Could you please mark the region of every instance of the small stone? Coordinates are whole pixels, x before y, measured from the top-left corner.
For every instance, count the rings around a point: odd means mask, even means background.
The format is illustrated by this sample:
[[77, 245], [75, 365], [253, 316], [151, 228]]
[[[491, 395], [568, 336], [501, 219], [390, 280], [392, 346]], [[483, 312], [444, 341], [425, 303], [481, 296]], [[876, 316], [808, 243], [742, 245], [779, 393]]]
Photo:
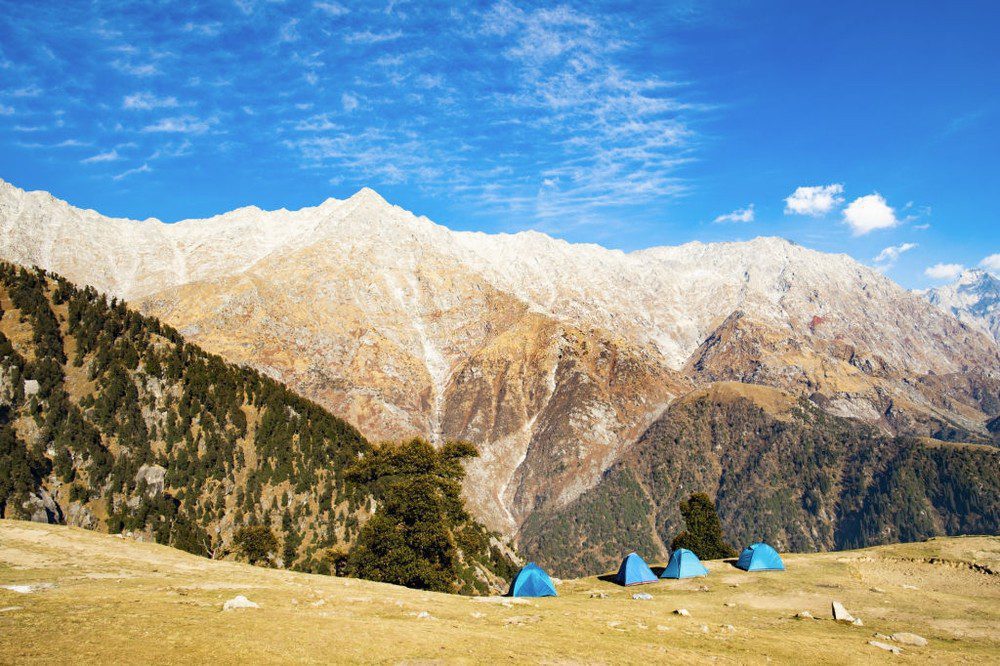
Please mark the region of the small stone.
[[326, 602], [325, 599], [320, 599], [315, 601], [311, 603], [311, 606], [315, 607], [319, 607], [325, 605]]
[[620, 621], [614, 620], [616, 621], [608, 621], [606, 625], [610, 628], [615, 628], [621, 625], [621, 621]]
[[876, 633], [875, 632], [874, 637], [875, 638], [882, 641], [892, 640], [890, 636], [880, 633]]
[[689, 617], [690, 613], [687, 609], [681, 608], [673, 611], [674, 614], [677, 615], [685, 617]]
[[902, 650], [898, 647], [881, 642], [872, 640], [873, 641], [868, 641], [868, 644], [875, 647], [890, 652], [894, 654], [901, 654]]
[[700, 631], [703, 633], [709, 633], [710, 629], [707, 625], [700, 625]]
[[737, 631], [735, 626], [730, 624], [722, 625], [722, 629], [729, 632], [733, 632]]
[[225, 602], [223, 608], [224, 611], [228, 611], [244, 609], [258, 609], [259, 605], [256, 603], [251, 601], [243, 595], [239, 595]]
[[881, 588], [877, 587], [873, 587], [870, 591], [874, 593], [880, 594], [884, 594], [885, 590]]
[[725, 607], [731, 608], [736, 606], [736, 604], [731, 602], [726, 602], [722, 605]]
[[594, 592], [590, 594], [590, 598], [594, 598], [601, 599], [607, 598], [607, 594], [603, 592]]
[[928, 643], [927, 639], [915, 634], [907, 632], [898, 632], [891, 635], [889, 638], [895, 642], [907, 645], [921, 647], [926, 646]]
[[432, 616], [426, 611], [422, 611], [418, 613], [416, 617], [419, 619], [432, 619]]
[[632, 595], [633, 600], [653, 600], [653, 595], [646, 593], [637, 593]]
[[796, 614], [794, 617], [798, 619], [814, 619], [814, 617], [807, 609]]
[[486, 616], [484, 615], [486, 614], [477, 611], [470, 613], [470, 615], [475, 619], [480, 619]]
[[298, 601], [296, 598], [292, 598], [290, 603], [293, 605], [298, 605], [299, 602]]
[[904, 584], [901, 587], [904, 589], [913, 590], [917, 590], [920, 589], [916, 586], [908, 584]]
[[669, 631], [672, 629], [671, 628], [665, 625], [657, 625], [656, 630], [662, 632]]
[[832, 613], [834, 621], [849, 623], [853, 623], [855, 618], [848, 612], [841, 602], [837, 601], [832, 601]]
[[864, 626], [863, 621], [859, 618], [855, 618], [851, 623], [852, 625], [857, 626]]

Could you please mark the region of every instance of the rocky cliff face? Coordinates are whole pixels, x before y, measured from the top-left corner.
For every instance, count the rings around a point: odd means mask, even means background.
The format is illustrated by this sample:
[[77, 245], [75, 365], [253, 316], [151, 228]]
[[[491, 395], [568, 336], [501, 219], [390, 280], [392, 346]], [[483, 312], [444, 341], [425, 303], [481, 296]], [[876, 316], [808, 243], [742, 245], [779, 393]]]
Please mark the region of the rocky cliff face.
[[482, 454], [469, 471], [468, 500], [490, 526], [515, 535], [531, 513], [566, 506], [593, 485], [674, 399], [700, 384], [729, 380], [772, 385], [807, 397], [834, 414], [858, 417], [890, 433], [902, 432], [962, 439], [989, 439], [984, 423], [997, 414], [998, 348], [986, 336], [846, 256], [817, 253], [779, 239], [761, 238], [745, 243], [694, 244], [626, 253], [589, 245], [574, 245], [533, 232], [494, 235], [455, 232], [389, 204], [371, 190], [295, 212], [245, 208], [210, 219], [167, 224], [112, 219], [0, 182], [0, 257], [52, 269], [126, 299], [180, 329], [187, 338], [232, 361], [253, 366], [323, 404], [376, 439], [421, 434], [436, 439], [461, 436], [479, 444]]

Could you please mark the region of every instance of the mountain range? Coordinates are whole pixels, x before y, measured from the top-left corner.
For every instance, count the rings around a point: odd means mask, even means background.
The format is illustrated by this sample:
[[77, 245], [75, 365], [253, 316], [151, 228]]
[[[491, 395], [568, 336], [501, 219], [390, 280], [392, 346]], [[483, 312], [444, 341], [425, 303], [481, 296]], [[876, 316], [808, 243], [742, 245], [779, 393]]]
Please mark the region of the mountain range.
[[[1000, 348], [979, 322], [941, 310], [944, 295], [922, 298], [847, 256], [820, 253], [777, 238], [653, 248], [629, 253], [559, 240], [536, 232], [494, 235], [450, 230], [388, 203], [372, 190], [296, 211], [243, 208], [211, 218], [168, 223], [110, 218], [0, 181], [0, 259], [49, 269], [126, 301], [179, 330], [185, 338], [232, 362], [252, 367], [344, 418], [372, 440], [424, 436], [435, 442], [458, 438], [476, 443], [481, 455], [469, 464], [464, 496], [473, 512], [490, 527], [529, 545], [534, 553], [562, 551], [566, 544], [544, 546], [536, 525], [567, 513], [637, 455], [678, 406], [716, 385], [764, 386], [787, 398], [776, 401], [745, 398], [782, 423], [790, 404], [865, 430], [867, 441], [893, 441], [898, 437], [995, 446], [1000, 403]], [[807, 488], [795, 483], [778, 502], [779, 544], [822, 549], [841, 543], [832, 538], [792, 539], [804, 518], [780, 504], [802, 506]], [[742, 447], [748, 422], [726, 418], [727, 447]], [[717, 491], [703, 474], [693, 474], [687, 489]], [[722, 522], [731, 529], [748, 518], [735, 505]], [[934, 527], [949, 533], [962, 528], [945, 514]], [[648, 529], [655, 536], [676, 525], [664, 516]], [[978, 454], [995, 461], [996, 448], [983, 445]], [[860, 540], [865, 543], [895, 538], [878, 532]], [[715, 464], [728, 473], [726, 450]]]

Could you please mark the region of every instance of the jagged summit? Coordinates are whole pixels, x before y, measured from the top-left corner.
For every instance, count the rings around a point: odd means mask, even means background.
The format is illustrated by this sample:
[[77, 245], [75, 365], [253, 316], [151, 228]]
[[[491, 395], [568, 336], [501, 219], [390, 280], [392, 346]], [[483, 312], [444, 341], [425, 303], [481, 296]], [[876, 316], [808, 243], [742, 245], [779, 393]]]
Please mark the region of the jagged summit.
[[1000, 344], [1000, 279], [984, 269], [966, 269], [951, 284], [927, 290], [922, 293], [931, 303], [968, 324], [988, 332]]

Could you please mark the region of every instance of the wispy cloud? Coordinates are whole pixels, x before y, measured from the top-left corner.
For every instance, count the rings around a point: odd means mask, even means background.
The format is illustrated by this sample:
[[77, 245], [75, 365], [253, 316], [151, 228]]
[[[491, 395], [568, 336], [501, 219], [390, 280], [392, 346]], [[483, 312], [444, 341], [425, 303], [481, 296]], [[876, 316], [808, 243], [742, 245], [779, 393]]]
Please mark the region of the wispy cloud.
[[885, 247], [874, 259], [874, 262], [881, 264], [886, 268], [892, 267], [902, 254], [918, 247], [918, 244], [906, 242], [898, 245]]
[[954, 280], [961, 274], [964, 269], [963, 264], [953, 263], [938, 263], [925, 269], [924, 274], [928, 277], [935, 280]]
[[344, 37], [344, 41], [348, 44], [359, 44], [364, 45], [379, 44], [400, 39], [404, 33], [398, 30], [379, 32], [375, 32], [367, 30], [348, 33]]
[[191, 33], [205, 37], [212, 37], [217, 35], [221, 32], [223, 25], [221, 22], [215, 21], [199, 23], [189, 21], [183, 25], [182, 30], [185, 32]]
[[139, 92], [125, 96], [122, 103], [123, 109], [140, 110], [150, 110], [162, 108], [173, 108], [179, 106], [177, 99], [173, 96], [169, 96], [159, 97], [150, 92]]
[[316, 2], [312, 5], [319, 11], [329, 16], [338, 17], [348, 14], [350, 10], [342, 4], [338, 2]]
[[1000, 253], [994, 253], [981, 260], [980, 266], [994, 273], [1000, 273]]
[[81, 163], [85, 164], [89, 164], [116, 161], [122, 159], [116, 149], [112, 149], [112, 150], [96, 154], [87, 158], [81, 160]]
[[120, 59], [112, 62], [113, 67], [123, 73], [142, 78], [159, 74], [161, 72], [155, 63], [136, 63], [129, 60]]
[[143, 127], [142, 132], [148, 132], [199, 134], [206, 132], [216, 123], [215, 119], [202, 120], [190, 115], [183, 116], [164, 118], [152, 124]]
[[113, 176], [113, 180], [118, 181], [134, 175], [151, 172], [152, 170], [146, 162], [140, 166], [135, 168], [129, 169]]
[[714, 220], [715, 223], [724, 223], [728, 222], [743, 223], [753, 222], [755, 218], [754, 204], [751, 204], [745, 208], [735, 210], [729, 213], [717, 216]]

